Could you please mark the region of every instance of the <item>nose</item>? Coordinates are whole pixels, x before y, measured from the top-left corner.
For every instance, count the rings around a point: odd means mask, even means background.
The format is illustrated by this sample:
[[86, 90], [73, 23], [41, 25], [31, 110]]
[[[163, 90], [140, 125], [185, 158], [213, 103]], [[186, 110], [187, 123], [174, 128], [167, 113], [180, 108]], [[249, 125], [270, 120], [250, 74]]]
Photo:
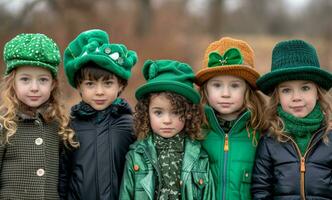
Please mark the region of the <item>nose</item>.
[[300, 90], [294, 90], [292, 97], [292, 101], [296, 102], [301, 101], [302, 98], [302, 94]]
[[167, 113], [164, 117], [163, 122], [165, 124], [171, 124], [172, 120], [171, 116], [168, 114]]
[[102, 85], [103, 84], [99, 84], [98, 82], [96, 89], [96, 95], [103, 95], [104, 93], [104, 89]]
[[33, 92], [37, 92], [39, 89], [39, 85], [37, 81], [38, 80], [33, 80], [32, 82], [31, 80], [31, 85], [30, 90]]
[[224, 97], [229, 97], [230, 95], [230, 91], [229, 87], [223, 87], [221, 90], [221, 96]]

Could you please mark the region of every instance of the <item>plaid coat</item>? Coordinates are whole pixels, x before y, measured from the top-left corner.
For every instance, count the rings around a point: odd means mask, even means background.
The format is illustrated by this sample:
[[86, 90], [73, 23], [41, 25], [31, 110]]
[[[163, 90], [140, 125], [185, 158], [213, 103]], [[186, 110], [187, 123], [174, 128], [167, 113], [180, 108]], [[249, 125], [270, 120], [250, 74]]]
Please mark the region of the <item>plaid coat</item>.
[[[57, 189], [58, 178], [59, 154], [60, 142], [58, 134], [58, 124], [54, 122], [46, 124], [40, 116], [36, 118], [19, 117], [17, 124], [17, 132], [10, 139], [9, 144], [1, 145], [0, 150], [0, 199], [13, 199], [17, 200], [22, 199], [26, 200], [30, 199], [39, 200], [45, 199], [49, 200], [54, 199], [59, 199]], [[4, 129], [0, 131], [3, 133]]]

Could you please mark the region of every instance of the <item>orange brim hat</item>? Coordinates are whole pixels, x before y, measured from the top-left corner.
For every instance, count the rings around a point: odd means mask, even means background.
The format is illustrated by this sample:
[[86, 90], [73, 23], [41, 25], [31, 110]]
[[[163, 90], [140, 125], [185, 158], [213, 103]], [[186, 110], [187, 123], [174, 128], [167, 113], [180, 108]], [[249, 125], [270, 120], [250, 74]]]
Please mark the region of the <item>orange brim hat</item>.
[[231, 75], [240, 77], [247, 81], [250, 86], [254, 89], [257, 88], [256, 84], [256, 80], [260, 77], [259, 73], [255, 70], [254, 61], [254, 54], [252, 49], [246, 42], [228, 37], [224, 37], [219, 40], [214, 42], [209, 45], [205, 52], [204, 58], [203, 65], [202, 69], [197, 72], [195, 81], [198, 86], [202, 86], [205, 82], [215, 76], [220, 75]]

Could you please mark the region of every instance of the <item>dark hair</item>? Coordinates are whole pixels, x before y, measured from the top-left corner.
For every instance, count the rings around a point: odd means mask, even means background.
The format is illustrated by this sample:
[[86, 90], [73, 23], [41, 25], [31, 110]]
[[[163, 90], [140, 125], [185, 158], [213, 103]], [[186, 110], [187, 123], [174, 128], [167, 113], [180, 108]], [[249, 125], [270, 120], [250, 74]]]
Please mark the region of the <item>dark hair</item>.
[[128, 81], [120, 77], [105, 69], [104, 69], [95, 63], [91, 61], [83, 65], [76, 73], [74, 79], [75, 85], [78, 86], [85, 80], [92, 80], [96, 81], [102, 78], [102, 80], [107, 80], [116, 76], [119, 82], [119, 84], [123, 86], [123, 91], [126, 86], [127, 86], [128, 82]]
[[183, 131], [183, 133], [187, 135], [192, 139], [197, 139], [199, 140], [204, 138], [201, 132], [201, 127], [203, 116], [203, 110], [201, 104], [194, 104], [181, 95], [171, 92], [161, 92], [159, 93], [150, 93], [140, 100], [136, 104], [134, 116], [135, 133], [138, 139], [143, 139], [147, 137], [152, 131], [149, 118], [149, 106], [151, 99], [154, 95], [164, 95], [170, 102], [174, 110], [176, 110], [181, 114], [180, 119], [185, 121], [185, 125]]

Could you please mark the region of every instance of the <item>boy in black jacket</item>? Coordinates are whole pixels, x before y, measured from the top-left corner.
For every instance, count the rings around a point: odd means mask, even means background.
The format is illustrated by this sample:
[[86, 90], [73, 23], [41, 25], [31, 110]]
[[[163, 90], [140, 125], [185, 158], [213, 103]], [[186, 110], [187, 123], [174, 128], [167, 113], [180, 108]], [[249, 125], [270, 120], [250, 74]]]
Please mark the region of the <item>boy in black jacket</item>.
[[82, 99], [80, 103], [72, 107], [71, 112], [72, 119], [71, 126], [74, 130], [80, 147], [76, 149], [67, 149], [61, 154], [60, 169], [59, 192], [62, 199], [76, 199], [85, 200], [100, 199], [117, 200], [125, 161], [125, 156], [128, 150], [130, 144], [134, 142], [133, 129], [133, 124], [131, 110], [128, 104], [125, 100], [118, 97], [124, 89], [131, 74], [131, 69], [135, 64], [137, 60], [136, 52], [128, 50], [123, 44], [111, 44], [107, 33], [101, 30], [95, 29], [82, 32], [69, 44], [64, 53], [64, 69], [70, 85], [77, 89]]

